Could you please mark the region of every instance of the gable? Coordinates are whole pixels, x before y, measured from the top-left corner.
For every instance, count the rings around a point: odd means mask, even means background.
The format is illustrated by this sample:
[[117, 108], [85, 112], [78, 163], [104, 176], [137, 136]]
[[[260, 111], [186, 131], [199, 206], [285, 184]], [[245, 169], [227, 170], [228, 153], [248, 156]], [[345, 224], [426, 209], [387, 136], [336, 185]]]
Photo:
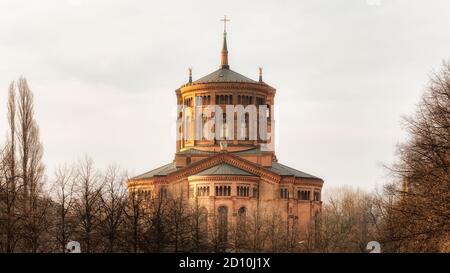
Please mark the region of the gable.
[[194, 175], [200, 176], [221, 175], [231, 175], [250, 176], [254, 176], [253, 174], [241, 169], [226, 163], [223, 163], [219, 164], [199, 172]]
[[[168, 179], [175, 180], [194, 175], [198, 175], [202, 172], [224, 163], [228, 165], [228, 166], [217, 167], [217, 168], [207, 171], [206, 173], [221, 172], [231, 172], [235, 171], [241, 173], [249, 173], [247, 175], [251, 175], [263, 178], [267, 180], [275, 182], [280, 181], [281, 178], [280, 175], [264, 167], [232, 154], [224, 152], [220, 152], [220, 153], [193, 163], [172, 173], [168, 174]], [[234, 167], [234, 168], [227, 167], [229, 166]]]

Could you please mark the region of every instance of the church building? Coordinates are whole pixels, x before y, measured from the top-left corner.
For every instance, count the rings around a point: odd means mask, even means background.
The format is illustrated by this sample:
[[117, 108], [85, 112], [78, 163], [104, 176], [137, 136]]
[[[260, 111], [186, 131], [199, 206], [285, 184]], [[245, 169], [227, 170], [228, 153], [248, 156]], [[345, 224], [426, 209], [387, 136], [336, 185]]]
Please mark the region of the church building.
[[[324, 181], [320, 178], [285, 165], [279, 161], [273, 148], [275, 120], [272, 111], [275, 101], [276, 89], [263, 81], [261, 67], [259, 73], [259, 79], [253, 80], [232, 70], [228, 61], [227, 34], [225, 27], [227, 20], [225, 16], [220, 68], [213, 72], [196, 80], [192, 79], [191, 68], [188, 81], [175, 91], [178, 106], [192, 108], [189, 116], [180, 111], [178, 118], [176, 149], [173, 161], [165, 165], [137, 176], [128, 181], [129, 192], [137, 191], [151, 198], [183, 198], [187, 203], [198, 205], [208, 220], [208, 225], [218, 227], [220, 242], [228, 243], [233, 228], [239, 225], [239, 221], [256, 213], [275, 213], [287, 227], [295, 231], [299, 239], [306, 238], [313, 228], [312, 222], [321, 210], [321, 191]], [[249, 109], [249, 105], [257, 107], [264, 106], [267, 114], [257, 114], [256, 127], [264, 123], [263, 129], [266, 133], [261, 133], [261, 127], [251, 132], [249, 111], [245, 112], [243, 118], [239, 119], [234, 111], [230, 116], [225, 107], [238, 105], [245, 109]], [[224, 133], [217, 133], [217, 127], [212, 131], [215, 137], [211, 138], [188, 136], [199, 136], [198, 131], [204, 131], [204, 127], [198, 127], [197, 120], [207, 123], [211, 119], [220, 120], [233, 129]], [[210, 106], [219, 107], [224, 113], [205, 115], [205, 110]], [[251, 138], [251, 134], [264, 135], [265, 139]], [[281, 143], [278, 145], [293, 145], [290, 143]], [[239, 131], [240, 123], [243, 129]]]

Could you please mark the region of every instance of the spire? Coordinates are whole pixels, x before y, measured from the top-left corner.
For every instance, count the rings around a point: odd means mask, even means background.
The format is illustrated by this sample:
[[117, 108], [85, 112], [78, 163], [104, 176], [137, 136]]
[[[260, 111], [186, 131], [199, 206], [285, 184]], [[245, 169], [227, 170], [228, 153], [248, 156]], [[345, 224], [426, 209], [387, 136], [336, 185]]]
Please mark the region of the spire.
[[220, 20], [224, 22], [224, 26], [223, 41], [223, 46], [221, 54], [221, 68], [225, 69], [229, 69], [228, 60], [227, 39], [226, 41], [226, 37], [227, 33], [226, 30], [226, 23], [231, 20], [227, 19], [226, 15], [224, 15], [224, 18]]
[[190, 67], [188, 68], [189, 76], [189, 83], [192, 83], [192, 68]]

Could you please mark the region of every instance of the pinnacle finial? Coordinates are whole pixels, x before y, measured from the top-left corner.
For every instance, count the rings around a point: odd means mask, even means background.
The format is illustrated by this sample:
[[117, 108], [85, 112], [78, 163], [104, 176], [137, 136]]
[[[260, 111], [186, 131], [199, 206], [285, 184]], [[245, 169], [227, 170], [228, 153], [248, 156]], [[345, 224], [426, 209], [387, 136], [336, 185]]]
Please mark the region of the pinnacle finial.
[[192, 68], [190, 67], [188, 68], [189, 76], [189, 83], [192, 83]]
[[263, 68], [261, 67], [259, 67], [259, 82], [263, 82], [262, 78], [262, 74]]

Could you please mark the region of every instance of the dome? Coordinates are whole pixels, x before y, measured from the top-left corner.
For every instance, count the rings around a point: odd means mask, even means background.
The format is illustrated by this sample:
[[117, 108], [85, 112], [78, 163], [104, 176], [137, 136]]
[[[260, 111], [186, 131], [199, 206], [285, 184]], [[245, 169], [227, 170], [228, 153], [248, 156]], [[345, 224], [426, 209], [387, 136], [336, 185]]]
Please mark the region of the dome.
[[228, 68], [221, 68], [217, 70], [193, 82], [193, 84], [208, 83], [229, 82], [234, 82], [255, 83], [260, 83], [256, 81], [255, 81], [240, 74]]

